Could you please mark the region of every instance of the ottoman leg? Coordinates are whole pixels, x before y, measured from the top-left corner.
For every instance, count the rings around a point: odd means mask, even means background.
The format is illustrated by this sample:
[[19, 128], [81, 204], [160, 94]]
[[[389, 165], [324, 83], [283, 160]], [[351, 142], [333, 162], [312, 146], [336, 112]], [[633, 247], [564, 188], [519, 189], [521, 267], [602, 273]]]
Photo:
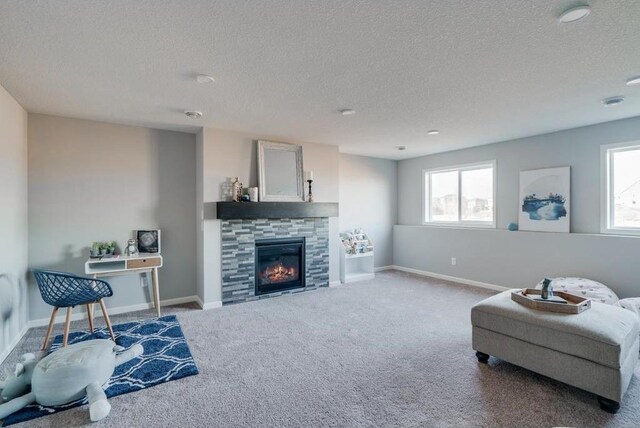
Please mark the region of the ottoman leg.
[[477, 357], [479, 362], [484, 364], [488, 363], [488, 362], [490, 355], [487, 354], [479, 351], [476, 352], [476, 357]]
[[600, 396], [597, 397], [597, 398], [600, 405], [600, 408], [610, 413], [614, 414], [618, 411], [620, 407], [620, 403]]

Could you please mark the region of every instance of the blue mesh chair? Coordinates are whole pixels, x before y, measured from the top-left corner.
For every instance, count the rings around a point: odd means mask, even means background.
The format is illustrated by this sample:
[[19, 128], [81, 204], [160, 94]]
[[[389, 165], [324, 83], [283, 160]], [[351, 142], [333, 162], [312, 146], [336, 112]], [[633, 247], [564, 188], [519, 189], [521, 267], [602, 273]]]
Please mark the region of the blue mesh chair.
[[56, 315], [59, 308], [67, 308], [63, 342], [63, 346], [67, 347], [72, 310], [76, 306], [86, 304], [90, 329], [92, 333], [94, 329], [93, 318], [93, 303], [99, 303], [106, 323], [112, 339], [116, 341], [103, 299], [112, 296], [113, 292], [110, 285], [105, 281], [97, 279], [76, 276], [68, 273], [39, 270], [32, 270], [44, 302], [54, 307], [42, 349], [46, 351]]

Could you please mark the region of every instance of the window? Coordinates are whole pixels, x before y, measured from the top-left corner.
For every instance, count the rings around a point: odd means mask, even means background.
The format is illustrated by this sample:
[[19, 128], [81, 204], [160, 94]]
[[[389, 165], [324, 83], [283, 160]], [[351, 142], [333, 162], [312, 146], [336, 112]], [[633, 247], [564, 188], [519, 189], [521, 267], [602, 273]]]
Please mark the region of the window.
[[602, 146], [603, 179], [602, 206], [603, 210], [602, 217], [602, 232], [620, 234], [640, 234], [640, 142]]
[[424, 170], [424, 224], [458, 225], [463, 226], [495, 227], [495, 161], [478, 164], [468, 165], [435, 170]]

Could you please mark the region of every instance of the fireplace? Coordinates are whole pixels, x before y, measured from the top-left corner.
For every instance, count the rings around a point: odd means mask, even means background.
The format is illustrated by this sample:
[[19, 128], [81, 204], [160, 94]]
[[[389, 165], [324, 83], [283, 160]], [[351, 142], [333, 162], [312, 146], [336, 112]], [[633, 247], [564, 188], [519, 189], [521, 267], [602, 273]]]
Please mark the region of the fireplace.
[[259, 295], [297, 288], [305, 288], [305, 237], [301, 238], [293, 238], [262, 240], [255, 241], [255, 296]]

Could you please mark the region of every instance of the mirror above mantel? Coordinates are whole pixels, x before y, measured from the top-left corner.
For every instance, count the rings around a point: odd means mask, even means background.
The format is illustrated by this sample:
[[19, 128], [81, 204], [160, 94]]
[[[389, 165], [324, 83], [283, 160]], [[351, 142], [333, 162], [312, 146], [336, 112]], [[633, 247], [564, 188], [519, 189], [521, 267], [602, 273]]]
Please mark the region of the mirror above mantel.
[[265, 202], [304, 202], [302, 147], [294, 144], [258, 140], [257, 142], [258, 148], [258, 168], [259, 200]]

